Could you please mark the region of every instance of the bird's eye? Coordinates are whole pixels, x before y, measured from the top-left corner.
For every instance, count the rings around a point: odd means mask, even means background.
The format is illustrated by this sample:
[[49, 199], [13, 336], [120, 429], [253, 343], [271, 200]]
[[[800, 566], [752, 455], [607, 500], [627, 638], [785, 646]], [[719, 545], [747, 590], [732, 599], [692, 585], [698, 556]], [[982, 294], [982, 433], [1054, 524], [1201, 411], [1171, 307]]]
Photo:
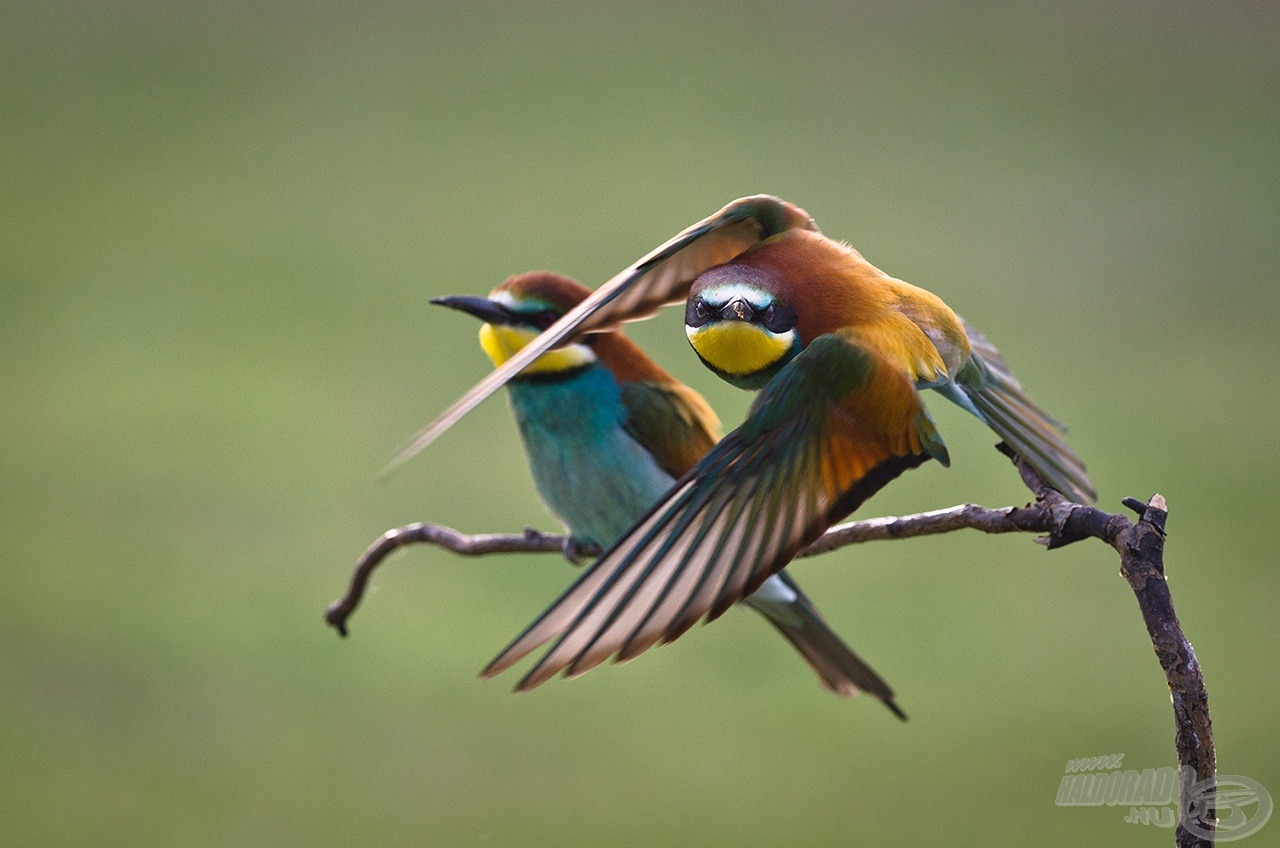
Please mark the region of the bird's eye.
[[765, 328], [774, 333], [783, 333], [794, 328], [796, 321], [795, 310], [788, 306], [780, 306], [771, 302], [759, 315], [760, 322]]
[[706, 323], [714, 313], [714, 310], [704, 301], [699, 297], [689, 301], [686, 310], [686, 325], [693, 327], [699, 327]]
[[535, 314], [530, 318], [530, 322], [537, 328], [544, 331], [550, 327], [560, 316], [555, 310], [545, 310]]

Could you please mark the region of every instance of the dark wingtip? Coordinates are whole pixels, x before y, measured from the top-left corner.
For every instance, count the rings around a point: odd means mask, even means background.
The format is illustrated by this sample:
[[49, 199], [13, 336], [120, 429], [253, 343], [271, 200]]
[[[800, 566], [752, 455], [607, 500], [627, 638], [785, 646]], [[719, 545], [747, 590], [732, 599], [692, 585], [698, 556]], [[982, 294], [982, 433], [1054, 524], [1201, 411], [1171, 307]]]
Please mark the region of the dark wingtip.
[[908, 716], [896, 703], [893, 699], [886, 699], [882, 701], [888, 709], [902, 721], [908, 721]]

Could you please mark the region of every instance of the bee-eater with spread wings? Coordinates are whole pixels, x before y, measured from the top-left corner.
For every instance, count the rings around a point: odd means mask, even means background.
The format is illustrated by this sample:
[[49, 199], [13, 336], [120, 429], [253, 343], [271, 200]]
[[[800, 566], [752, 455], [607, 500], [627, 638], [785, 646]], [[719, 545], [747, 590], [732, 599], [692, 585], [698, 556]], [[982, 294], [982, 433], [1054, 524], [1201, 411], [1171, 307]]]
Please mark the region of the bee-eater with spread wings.
[[[536, 488], [547, 506], [565, 524], [574, 540], [604, 546], [618, 538], [716, 443], [720, 435], [720, 422], [701, 396], [662, 369], [620, 331], [600, 333], [545, 353], [508, 382], [509, 400], [519, 428]], [[786, 571], [779, 571], [741, 603], [760, 613], [794, 646], [829, 690], [850, 698], [863, 689], [880, 699], [897, 715], [904, 718], [887, 683], [838, 637]], [[480, 345], [497, 367], [592, 292], [566, 277], [549, 272], [533, 272], [510, 277], [487, 297], [449, 296], [433, 300], [481, 319]]]
[[562, 342], [651, 315], [666, 304], [686, 301], [686, 333], [701, 359], [714, 371], [737, 385], [762, 389], [742, 426], [722, 440], [483, 672], [494, 675], [553, 638], [559, 639], [517, 686], [530, 689], [562, 670], [574, 677], [610, 657], [629, 660], [658, 642], [672, 641], [703, 617], [712, 620], [788, 564], [797, 553], [897, 475], [932, 458], [947, 463], [947, 452], [917, 392], [931, 387], [985, 422], [1051, 484], [1076, 500], [1091, 501], [1096, 495], [1082, 463], [1063, 438], [1063, 429], [1029, 398], [994, 347], [933, 294], [883, 273], [852, 248], [822, 235], [807, 212], [769, 195], [743, 198], [682, 232], [610, 280], [464, 396], [411, 442], [396, 462], [411, 456], [536, 358]]

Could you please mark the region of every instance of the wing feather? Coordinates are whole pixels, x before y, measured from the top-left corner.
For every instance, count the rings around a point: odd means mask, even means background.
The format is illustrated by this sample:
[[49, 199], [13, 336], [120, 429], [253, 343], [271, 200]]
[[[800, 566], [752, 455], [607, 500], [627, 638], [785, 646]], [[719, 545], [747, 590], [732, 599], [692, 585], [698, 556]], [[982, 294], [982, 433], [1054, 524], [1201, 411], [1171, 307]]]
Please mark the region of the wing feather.
[[[608, 588], [617, 576], [601, 569], [591, 568], [569, 587], [553, 605], [549, 608], [482, 670], [480, 677], [489, 678], [508, 668], [549, 640], [559, 635], [569, 628], [598, 594]], [[640, 524], [633, 528], [634, 534], [643, 535], [662, 519], [662, 514], [651, 511]], [[687, 483], [672, 494], [677, 498], [692, 488], [692, 483]], [[637, 543], [632, 535], [626, 538], [632, 544]]]
[[[578, 651], [566, 669], [567, 676], [577, 676], [591, 669], [617, 651], [619, 642], [625, 645], [636, 631], [641, 629], [668, 600], [681, 606], [696, 582], [698, 571], [690, 566], [690, 562], [700, 549], [711, 526], [719, 519], [727, 500], [713, 494], [704, 507], [686, 518], [669, 538], [673, 543], [670, 548], [660, 549], [653, 559], [653, 565], [629, 591], [612, 605], [612, 610], [585, 648]], [[573, 647], [567, 644], [554, 650], [573, 654]], [[666, 579], [658, 579], [653, 576], [660, 570]], [[611, 601], [607, 597], [598, 609], [605, 607]], [[690, 528], [694, 523], [706, 529]], [[584, 621], [584, 628], [591, 626]]]
[[711, 408], [696, 391], [674, 380], [670, 382], [644, 381], [621, 382], [621, 398], [628, 415], [624, 425], [627, 432], [654, 457], [658, 464], [674, 478], [682, 476], [719, 440], [721, 433], [719, 422]]
[[[735, 573], [731, 567], [740, 557], [749, 532], [753, 527], [752, 518], [759, 514], [759, 501], [753, 497], [759, 486], [759, 475], [748, 483], [740, 497], [749, 507], [725, 522], [725, 530], [715, 550], [719, 555], [709, 560], [704, 570], [707, 576], [698, 590], [674, 616], [670, 625], [664, 632], [660, 632], [658, 641], [665, 642], [673, 641], [688, 630], [710, 610], [721, 596], [733, 591], [730, 587]], [[650, 644], [624, 646], [619, 658], [630, 659], [645, 650]]]
[[706, 523], [705, 530], [695, 536], [685, 555], [676, 567], [676, 573], [668, 584], [674, 591], [668, 591], [654, 602], [622, 641], [617, 657], [620, 662], [633, 658], [662, 639], [669, 622], [675, 619], [696, 600], [708, 584], [714, 581], [718, 563], [714, 553], [722, 544], [725, 536], [732, 525], [732, 517], [724, 510], [728, 497], [722, 499], [714, 518]]
[[[752, 550], [758, 550], [765, 543], [765, 536], [778, 529], [763, 517], [774, 513], [780, 493], [776, 490], [756, 494], [762, 481], [758, 476], [746, 496], [749, 507], [739, 520], [742, 529], [740, 543], [733, 551], [732, 558], [725, 556], [730, 562], [745, 561]], [[728, 573], [721, 582], [718, 593], [708, 609], [707, 618], [713, 620], [719, 617], [737, 602], [733, 598], [749, 596], [742, 589], [750, 575], [749, 569], [736, 569]], [[698, 620], [691, 616], [687, 621], [680, 622], [677, 629], [673, 631], [672, 639], [684, 633]]]

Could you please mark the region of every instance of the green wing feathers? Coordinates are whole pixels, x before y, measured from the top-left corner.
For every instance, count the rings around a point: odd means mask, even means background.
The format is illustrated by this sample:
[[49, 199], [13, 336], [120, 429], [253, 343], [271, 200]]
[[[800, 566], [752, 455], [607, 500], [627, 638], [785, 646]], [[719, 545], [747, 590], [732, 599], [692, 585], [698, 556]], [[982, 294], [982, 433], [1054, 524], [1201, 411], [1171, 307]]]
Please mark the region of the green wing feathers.
[[713, 410], [697, 392], [678, 382], [660, 383], [645, 382], [621, 382], [621, 398], [628, 415], [624, 427], [636, 442], [650, 452], [661, 467], [674, 478], [682, 477], [721, 438], [721, 425]]
[[1066, 427], [1050, 416], [1032, 400], [1012, 373], [996, 348], [981, 334], [966, 323], [965, 328], [973, 348], [970, 363], [956, 376], [956, 383], [977, 412], [995, 432], [1053, 487], [1078, 503], [1091, 503], [1096, 500], [1097, 493], [1081, 459], [1065, 440]]

